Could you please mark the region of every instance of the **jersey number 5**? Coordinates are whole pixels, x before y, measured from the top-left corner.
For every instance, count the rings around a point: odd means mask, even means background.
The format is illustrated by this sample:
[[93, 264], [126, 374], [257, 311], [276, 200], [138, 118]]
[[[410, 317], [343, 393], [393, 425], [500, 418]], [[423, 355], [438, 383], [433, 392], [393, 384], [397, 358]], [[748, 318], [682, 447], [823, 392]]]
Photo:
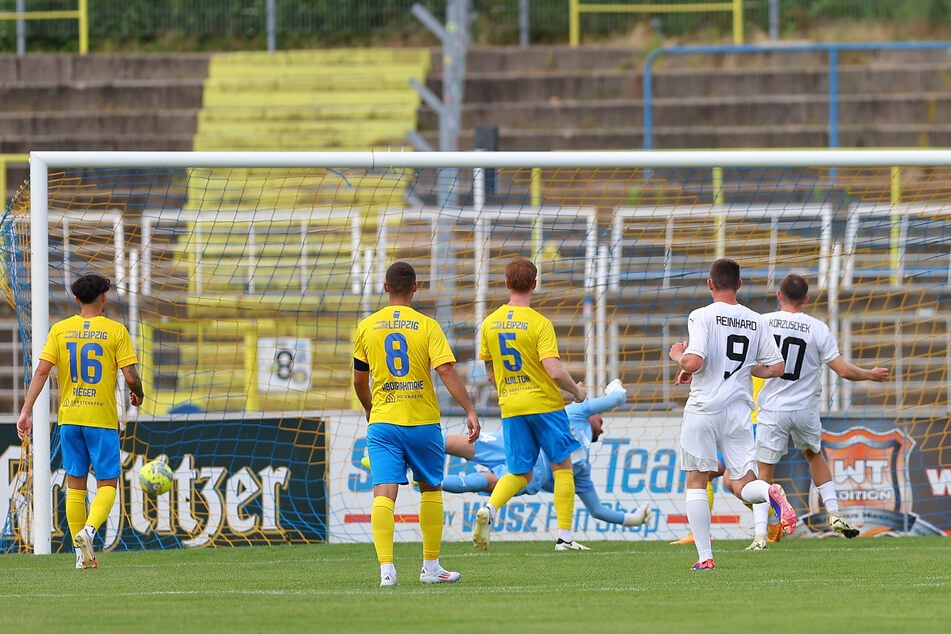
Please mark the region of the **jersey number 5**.
[[516, 372], [521, 370], [523, 362], [522, 357], [518, 350], [514, 348], [511, 344], [516, 337], [515, 333], [499, 333], [498, 336], [499, 347], [505, 369], [512, 372]]

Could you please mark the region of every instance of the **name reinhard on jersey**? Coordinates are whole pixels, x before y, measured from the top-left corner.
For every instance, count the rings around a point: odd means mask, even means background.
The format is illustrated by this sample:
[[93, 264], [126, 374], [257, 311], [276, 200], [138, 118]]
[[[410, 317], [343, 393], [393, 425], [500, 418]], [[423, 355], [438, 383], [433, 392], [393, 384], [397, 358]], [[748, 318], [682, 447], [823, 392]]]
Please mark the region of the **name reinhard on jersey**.
[[781, 362], [783, 358], [773, 339], [763, 316], [743, 305], [716, 302], [691, 312], [688, 319], [688, 344], [684, 354], [694, 354], [704, 359], [703, 365], [692, 377], [685, 411], [696, 413], [715, 413], [738, 401], [747, 402], [752, 411], [753, 406], [751, 378], [751, 369], [758, 361], [768, 366]]

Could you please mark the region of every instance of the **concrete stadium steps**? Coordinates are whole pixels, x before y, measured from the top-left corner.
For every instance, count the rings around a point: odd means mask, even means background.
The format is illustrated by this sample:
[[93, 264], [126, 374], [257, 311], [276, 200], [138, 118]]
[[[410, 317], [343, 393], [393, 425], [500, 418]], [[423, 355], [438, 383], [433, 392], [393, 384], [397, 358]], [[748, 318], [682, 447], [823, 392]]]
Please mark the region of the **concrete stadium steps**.
[[[653, 101], [653, 123], [659, 129], [678, 128], [689, 122], [691, 127], [705, 125], [755, 128], [761, 126], [813, 126], [828, 131], [828, 100], [824, 94], [744, 95], [744, 99], [728, 96], [713, 97], [657, 98]], [[622, 129], [628, 134], [641, 134], [643, 125], [643, 101], [640, 96], [634, 98], [613, 97], [592, 99], [561, 98], [544, 101], [514, 101], [469, 103], [463, 106], [463, 128], [471, 128], [489, 119], [504, 131], [569, 128], [593, 132], [601, 128]], [[847, 129], [865, 129], [869, 126], [895, 126], [901, 122], [920, 131], [923, 123], [934, 124], [951, 119], [951, 94], [934, 94], [923, 100], [919, 93], [902, 94], [842, 95], [838, 102], [840, 122]], [[438, 124], [438, 117], [431, 111], [420, 112], [420, 125], [425, 129], [434, 129]]]
[[[430, 53], [424, 49], [335, 49], [278, 53], [238, 53], [212, 56], [194, 143], [195, 150], [233, 150], [364, 151], [374, 148], [396, 149], [406, 147], [405, 135], [417, 127], [416, 119], [420, 98], [409, 85], [410, 79], [424, 81], [429, 69]], [[274, 193], [272, 188], [257, 193], [237, 181], [224, 186], [217, 201], [212, 190], [189, 196], [194, 209], [232, 205], [242, 209], [273, 205], [292, 209], [315, 204], [385, 205], [403, 201], [407, 180], [399, 174], [385, 177], [354, 175], [342, 186], [336, 182], [302, 185], [298, 191]]]
[[129, 110], [134, 111], [144, 111], [160, 109], [193, 108], [197, 111], [201, 101], [203, 81], [199, 80], [107, 80], [95, 82], [80, 82], [72, 84], [49, 83], [45, 84], [22, 84], [4, 85], [0, 95], [0, 110], [7, 112], [32, 112], [37, 111], [68, 112], [96, 110], [104, 112]]
[[71, 84], [83, 82], [99, 83], [113, 81], [134, 80], [139, 81], [147, 79], [173, 81], [203, 81], [207, 75], [208, 53], [173, 53], [169, 54], [141, 53], [92, 53], [87, 55], [71, 54], [30, 54], [24, 55], [0, 54], [0, 83], [35, 84]]
[[[301, 140], [297, 143], [315, 150], [340, 144], [336, 141], [327, 146], [325, 115], [338, 122], [345, 108], [352, 105], [347, 132], [354, 145], [359, 144], [359, 131], [363, 129], [361, 115], [372, 122], [368, 130], [374, 134], [363, 141], [368, 148], [381, 143], [402, 146], [407, 132], [416, 128], [415, 112], [409, 111], [421, 101], [409, 85], [410, 79], [424, 80], [428, 72], [429, 51], [409, 49], [358, 49], [354, 50], [299, 51], [284, 54], [244, 53], [212, 56], [204, 92], [204, 110], [196, 137], [196, 146], [211, 148], [222, 129], [242, 132], [246, 138], [259, 137], [264, 145], [276, 126], [283, 122], [287, 126], [281, 130], [296, 130]], [[266, 111], [265, 124], [253, 115], [254, 109]], [[221, 142], [223, 150], [236, 134]], [[272, 149], [284, 149], [271, 139]], [[383, 106], [374, 113], [373, 104]], [[388, 126], [378, 125], [382, 121], [390, 121]], [[318, 117], [307, 122], [307, 115]]]
[[404, 193], [411, 176], [400, 172], [368, 173], [361, 171], [310, 171], [258, 168], [236, 169], [194, 170], [189, 180], [186, 208], [192, 210], [228, 210], [251, 211], [263, 209], [294, 210], [321, 207], [350, 207], [347, 213], [360, 213], [365, 222], [374, 222], [376, 210], [388, 206], [403, 206]]
[[[499, 149], [513, 151], [541, 150], [636, 149], [643, 147], [643, 53], [629, 49], [534, 47], [520, 50], [479, 46], [469, 50], [460, 148], [473, 148], [475, 125], [489, 125], [499, 127]], [[718, 56], [661, 56], [653, 68], [653, 148], [679, 148], [828, 147], [828, 65], [826, 53], [780, 53]], [[839, 147], [941, 147], [951, 141], [945, 113], [951, 113], [951, 70], [944, 51], [880, 51], [864, 53], [842, 53], [839, 65]], [[420, 113], [420, 128], [430, 144], [437, 142], [436, 118], [425, 106]], [[442, 63], [434, 53], [433, 73], [427, 84], [440, 95]]]
[[114, 134], [126, 136], [139, 135], [153, 136], [164, 135], [193, 135], [196, 129], [196, 119], [197, 109], [186, 109], [168, 108], [163, 110], [104, 112], [99, 110], [59, 112], [0, 112], [0, 134], [5, 139], [20, 137], [31, 139], [46, 137], [63, 138], [80, 130], [87, 135], [103, 135]]
[[[191, 151], [208, 63], [208, 54], [120, 54], [94, 53], [88, 55], [58, 54], [0, 55], [0, 153], [25, 154], [32, 150], [64, 150], [68, 151], [119, 150]], [[7, 172], [8, 198], [29, 175], [26, 165], [11, 165]]]
[[252, 106], [230, 107], [224, 115], [212, 108], [200, 110], [198, 120], [203, 125], [214, 125], [224, 123], [241, 123], [245, 121], [263, 123], [275, 122], [284, 123], [299, 122], [303, 123], [318, 122], [325, 125], [334, 125], [351, 122], [356, 118], [362, 123], [374, 124], [383, 121], [415, 119], [418, 105], [417, 101], [405, 95], [400, 95], [401, 102], [378, 98], [374, 96], [368, 96], [359, 103], [317, 103], [313, 100], [305, 106]]

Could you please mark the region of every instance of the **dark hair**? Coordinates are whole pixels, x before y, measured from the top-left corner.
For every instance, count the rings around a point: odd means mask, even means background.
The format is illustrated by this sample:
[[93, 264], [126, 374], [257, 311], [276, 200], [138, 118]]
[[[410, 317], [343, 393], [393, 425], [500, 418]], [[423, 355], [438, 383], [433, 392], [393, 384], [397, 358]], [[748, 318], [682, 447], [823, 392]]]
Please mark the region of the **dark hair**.
[[93, 273], [89, 273], [81, 276], [72, 283], [70, 288], [74, 296], [83, 304], [91, 304], [101, 295], [111, 289], [112, 285], [110, 280], [101, 275]]
[[511, 290], [517, 292], [527, 292], [531, 290], [536, 282], [537, 274], [537, 268], [532, 261], [527, 258], [521, 256], [517, 256], [508, 263], [505, 268], [505, 278], [508, 285]]
[[408, 263], [400, 261], [392, 264], [387, 270], [385, 277], [385, 281], [389, 288], [389, 292], [396, 294], [404, 295], [412, 291], [413, 284], [416, 283], [416, 273], [413, 267]]
[[804, 277], [798, 274], [790, 273], [781, 281], [780, 288], [780, 292], [784, 298], [793, 303], [800, 304], [804, 301], [808, 293], [808, 283]]
[[740, 286], [740, 268], [737, 262], [726, 258], [722, 258], [717, 260], [711, 265], [709, 277], [713, 284], [715, 290], [738, 290]]

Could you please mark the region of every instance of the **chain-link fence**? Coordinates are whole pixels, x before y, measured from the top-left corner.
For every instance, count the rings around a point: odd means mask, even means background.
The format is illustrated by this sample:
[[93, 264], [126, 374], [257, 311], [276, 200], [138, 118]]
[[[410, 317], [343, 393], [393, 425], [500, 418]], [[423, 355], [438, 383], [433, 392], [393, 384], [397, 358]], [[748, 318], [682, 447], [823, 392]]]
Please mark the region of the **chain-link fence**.
[[[435, 38], [411, 13], [413, 4], [420, 4], [441, 20], [445, 17], [447, 0], [161, 0], [93, 0], [89, 2], [89, 33], [91, 51], [126, 50], [207, 50], [260, 49], [266, 47], [268, 15], [272, 10], [279, 49], [343, 45], [415, 45], [438, 44]], [[939, 30], [951, 21], [951, 0], [918, 0], [909, 3], [890, 0], [745, 0], [743, 13], [747, 40], [768, 37], [774, 39], [824, 39], [816, 34], [824, 29], [845, 38], [849, 31], [835, 28], [840, 24], [890, 25], [899, 39], [941, 37]], [[519, 44], [521, 36], [532, 43], [568, 43], [569, 0], [472, 0], [474, 41], [481, 44]], [[651, 14], [585, 14], [582, 19], [582, 44], [602, 42], [638, 32], [660, 45], [664, 38], [681, 38], [685, 42], [729, 40], [732, 16], [728, 13], [659, 13]], [[77, 28], [76, 20], [28, 20], [21, 23], [30, 51], [76, 50]], [[79, 0], [0, 0], [0, 12], [75, 10]], [[17, 23], [11, 19], [0, 20], [0, 52], [16, 51]], [[597, 4], [645, 4], [644, 0], [597, 0]], [[684, 4], [684, 0], [650, 0], [650, 5]], [[881, 39], [886, 30], [869, 30]]]

